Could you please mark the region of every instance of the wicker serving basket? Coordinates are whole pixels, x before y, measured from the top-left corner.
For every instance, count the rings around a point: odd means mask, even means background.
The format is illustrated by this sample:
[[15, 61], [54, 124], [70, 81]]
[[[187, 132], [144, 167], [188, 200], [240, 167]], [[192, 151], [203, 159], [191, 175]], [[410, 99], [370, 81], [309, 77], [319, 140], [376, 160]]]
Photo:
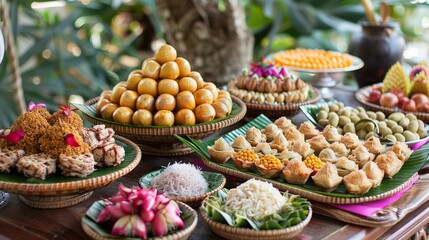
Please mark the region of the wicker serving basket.
[[[94, 124], [103, 124], [110, 128], [114, 129], [115, 133], [131, 140], [138, 144], [143, 153], [158, 156], [176, 156], [188, 154], [192, 152], [192, 150], [181, 143], [173, 135], [187, 135], [196, 139], [200, 139], [208, 136], [221, 129], [236, 123], [244, 117], [247, 109], [245, 104], [239, 99], [233, 96], [231, 96], [234, 103], [238, 105], [240, 109], [236, 115], [217, 122], [203, 124], [199, 124], [192, 126], [177, 126], [161, 128], [149, 127], [135, 127], [127, 125], [117, 124], [107, 121], [100, 120], [83, 113], [84, 118]], [[98, 97], [84, 103], [89, 106], [96, 104]]]
[[233, 227], [226, 224], [221, 223], [214, 221], [209, 218], [203, 213], [201, 213], [203, 220], [207, 223], [214, 233], [222, 237], [227, 239], [240, 240], [258, 240], [262, 239], [267, 240], [281, 240], [290, 239], [296, 237], [304, 228], [310, 221], [312, 216], [312, 210], [310, 206], [308, 215], [305, 220], [297, 225], [282, 229], [268, 230], [257, 230], [246, 228]]
[[92, 194], [93, 190], [104, 187], [133, 170], [137, 166], [141, 159], [141, 152], [139, 148], [136, 144], [129, 140], [119, 136], [115, 136], [116, 139], [133, 148], [135, 153], [131, 162], [125, 167], [113, 172], [100, 176], [85, 178], [84, 179], [69, 177], [70, 181], [51, 183], [25, 183], [10, 181], [4, 181], [0, 180], [0, 190], [12, 193], [18, 194], [21, 201], [27, 205], [35, 208], [50, 209], [67, 207], [81, 202], [89, 198]]
[[[389, 115], [393, 113], [398, 112], [409, 113], [406, 111], [404, 111], [398, 108], [391, 108], [385, 107], [372, 103], [371, 104], [368, 100], [369, 94], [373, 88], [374, 88], [378, 87], [382, 85], [382, 83], [378, 83], [373, 85], [361, 88], [355, 93], [355, 99], [368, 110], [375, 111], [380, 111], [386, 114], [387, 115]], [[429, 113], [419, 112], [410, 112], [412, 113], [419, 119], [421, 120], [427, 124], [429, 124]]]
[[271, 119], [276, 119], [283, 116], [292, 116], [299, 113], [300, 106], [304, 105], [313, 104], [321, 99], [321, 95], [319, 90], [315, 88], [312, 88], [313, 96], [312, 98], [302, 102], [296, 102], [290, 103], [283, 105], [278, 105], [262, 104], [245, 102], [247, 109], [247, 116], [255, 117], [261, 114], [265, 115]]
[[[174, 233], [161, 237], [148, 238], [148, 239], [157, 240], [185, 240], [189, 238], [196, 226], [198, 221], [198, 216], [196, 211], [189, 206], [181, 202], [177, 202], [179, 206], [182, 210], [185, 209], [191, 212], [193, 218], [190, 224], [185, 226], [185, 228]], [[90, 226], [84, 221], [82, 219], [81, 224], [81, 225], [84, 231], [87, 235], [93, 239], [99, 240], [103, 240], [118, 239], [118, 236], [105, 237], [101, 235]]]

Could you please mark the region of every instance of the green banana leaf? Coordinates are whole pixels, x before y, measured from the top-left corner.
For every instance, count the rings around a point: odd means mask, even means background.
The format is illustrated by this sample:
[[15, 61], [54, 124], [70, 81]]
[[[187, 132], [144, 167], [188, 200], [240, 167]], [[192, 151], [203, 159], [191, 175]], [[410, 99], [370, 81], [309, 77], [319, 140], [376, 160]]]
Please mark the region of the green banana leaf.
[[[104, 201], [95, 201], [91, 206], [83, 217], [82, 220], [83, 224], [88, 226], [102, 237], [107, 238], [121, 239], [125, 240], [127, 239], [132, 240], [136, 240], [141, 238], [124, 237], [116, 236], [110, 234], [110, 230], [107, 224], [102, 224], [96, 223], [96, 219], [99, 213], [104, 207]], [[191, 226], [194, 220], [197, 216], [195, 212], [193, 212], [179, 204], [179, 207], [181, 211], [181, 217], [185, 224], [185, 229]], [[173, 234], [183, 230], [171, 230], [167, 236]], [[157, 238], [149, 237], [148, 239], [155, 239]], [[148, 236], [152, 234], [148, 233]]]
[[[414, 152], [398, 173], [392, 178], [384, 178], [381, 185], [377, 188], [373, 188], [367, 193], [363, 197], [378, 196], [387, 192], [395, 189], [400, 186], [409, 179], [428, 162], [429, 144], [426, 144]], [[248, 176], [273, 182], [281, 185], [291, 193], [294, 193], [292, 188], [299, 188], [311, 192], [327, 196], [343, 198], [349, 198], [362, 197], [350, 194], [348, 194], [344, 185], [345, 184], [340, 184], [333, 192], [327, 192], [322, 190], [316, 186], [311, 178], [303, 185], [299, 185], [287, 183], [282, 177], [271, 179], [266, 179], [258, 171], [252, 170], [254, 171], [245, 172]], [[239, 171], [233, 164], [231, 160], [223, 164], [218, 163], [210, 159], [207, 147], [213, 145], [215, 140], [205, 141], [200, 141], [187, 137], [187, 139], [178, 136], [174, 136], [178, 139], [190, 147], [206, 161], [216, 164], [226, 170], [231, 169]], [[253, 126], [259, 129], [263, 129], [268, 124], [273, 122], [264, 115], [260, 115], [245, 125], [222, 136], [228, 143], [230, 143], [235, 140], [238, 135], [245, 135], [247, 129]]]
[[[128, 124], [122, 124], [112, 121], [104, 119], [99, 116], [97, 116], [96, 111], [96, 104], [89, 105], [85, 104], [79, 104], [73, 103], [73, 105], [77, 108], [83, 113], [89, 117], [96, 120], [112, 124], [125, 126], [129, 126], [139, 128], [165, 128], [165, 126], [139, 126]], [[221, 118], [217, 118], [211, 121], [202, 123], [195, 124], [194, 126], [198, 126], [201, 125], [214, 123], [222, 121], [234, 117], [241, 111], [241, 107], [235, 103], [233, 101], [233, 104], [231, 114], [225, 117]], [[183, 125], [174, 125], [176, 126], [172, 126], [172, 128], [179, 127], [183, 127]]]
[[128, 166], [135, 159], [136, 153], [133, 147], [127, 145], [117, 140], [116, 139], [116, 143], [124, 147], [125, 151], [125, 156], [124, 161], [120, 164], [116, 166], [112, 167], [105, 167], [103, 168], [99, 167], [92, 173], [86, 177], [81, 178], [79, 177], [72, 177], [62, 176], [59, 170], [56, 174], [49, 176], [44, 180], [33, 178], [26, 178], [23, 174], [17, 173], [15, 170], [11, 173], [0, 173], [0, 182], [20, 183], [33, 184], [49, 184], [65, 182], [71, 182], [84, 180], [102, 176], [115, 172]]

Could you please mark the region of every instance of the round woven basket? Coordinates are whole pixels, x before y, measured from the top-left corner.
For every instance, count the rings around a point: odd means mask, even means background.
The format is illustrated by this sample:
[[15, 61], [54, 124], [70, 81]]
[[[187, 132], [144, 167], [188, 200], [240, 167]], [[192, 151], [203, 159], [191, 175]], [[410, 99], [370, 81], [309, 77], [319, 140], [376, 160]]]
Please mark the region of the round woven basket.
[[304, 221], [297, 225], [282, 229], [266, 230], [257, 230], [246, 228], [233, 227], [226, 224], [221, 223], [214, 221], [209, 218], [203, 213], [201, 213], [203, 220], [207, 223], [214, 233], [226, 239], [241, 240], [258, 240], [262, 239], [267, 240], [280, 240], [291, 239], [297, 236], [304, 228], [310, 221], [312, 216], [312, 210], [310, 206], [308, 216]]
[[[190, 225], [183, 229], [175, 232], [162, 237], [147, 238], [149, 239], [156, 240], [185, 240], [189, 238], [192, 232], [195, 228], [197, 224], [198, 220], [198, 216], [196, 211], [189, 206], [183, 203], [179, 202], [177, 202], [177, 203], [181, 209], [185, 208], [187, 210], [191, 212], [193, 219]], [[89, 225], [83, 221], [81, 221], [81, 225], [84, 231], [87, 235], [93, 239], [99, 240], [103, 240], [118, 239], [118, 236], [116, 236], [106, 237], [101, 235], [96, 231]]]
[[[368, 100], [369, 94], [373, 88], [374, 88], [378, 87], [382, 85], [382, 83], [378, 83], [373, 85], [361, 88], [355, 93], [355, 99], [368, 110], [375, 111], [380, 111], [386, 114], [387, 115], [389, 115], [393, 113], [398, 112], [409, 113], [406, 111], [404, 111], [398, 108], [391, 108], [385, 107], [372, 103], [371, 104]], [[429, 113], [419, 112], [409, 112], [414, 114], [417, 118], [421, 120], [427, 124], [429, 124]]]
[[87, 199], [91, 196], [93, 190], [104, 187], [133, 170], [137, 166], [141, 159], [141, 152], [138, 146], [130, 140], [115, 135], [114, 137], [118, 140], [134, 149], [135, 155], [131, 163], [125, 167], [113, 172], [103, 175], [95, 177], [82, 179], [69, 177], [72, 181], [52, 183], [25, 183], [6, 181], [0, 181], [0, 190], [13, 193], [18, 194], [21, 201], [27, 205], [36, 208], [49, 209], [67, 207], [81, 202]]
[[[158, 156], [176, 156], [188, 154], [192, 152], [192, 150], [177, 140], [173, 135], [187, 135], [195, 139], [200, 139], [208, 136], [221, 129], [236, 123], [244, 117], [247, 109], [245, 104], [239, 99], [233, 96], [231, 96], [234, 103], [235, 103], [239, 106], [240, 110], [236, 115], [226, 119], [217, 122], [204, 124], [199, 124], [191, 126], [177, 126], [161, 128], [145, 127], [135, 127], [127, 125], [117, 124], [93, 118], [83, 113], [84, 118], [94, 124], [103, 124], [110, 128], [114, 129], [115, 133], [133, 141], [140, 146], [143, 153]], [[96, 104], [98, 97], [85, 102], [85, 104], [90, 105]]]
[[262, 104], [245, 102], [247, 109], [247, 116], [254, 117], [259, 116], [257, 115], [263, 114], [272, 119], [276, 119], [283, 116], [289, 117], [297, 114], [300, 110], [300, 106], [304, 105], [313, 104], [321, 99], [321, 95], [319, 90], [315, 88], [312, 88], [313, 96], [312, 98], [302, 102], [296, 102], [290, 103], [283, 105], [278, 105]]

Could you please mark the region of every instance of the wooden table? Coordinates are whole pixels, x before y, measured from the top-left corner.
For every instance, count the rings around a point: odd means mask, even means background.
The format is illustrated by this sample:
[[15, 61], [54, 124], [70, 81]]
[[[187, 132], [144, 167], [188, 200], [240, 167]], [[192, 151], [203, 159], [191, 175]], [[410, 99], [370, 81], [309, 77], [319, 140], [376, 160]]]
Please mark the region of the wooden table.
[[[86, 201], [77, 205], [62, 209], [48, 210], [33, 209], [21, 203], [16, 195], [12, 194], [8, 202], [4, 207], [0, 208], [0, 239], [30, 239], [34, 240], [43, 239], [89, 239], [82, 230], [81, 225], [81, 218], [93, 202], [113, 195], [116, 191], [117, 187], [120, 182], [127, 186], [137, 185], [140, 177], [146, 173], [158, 169], [162, 166], [166, 166], [170, 162], [178, 161], [189, 162], [194, 162], [200, 158], [195, 154], [191, 154], [185, 156], [169, 158], [165, 157], [143, 156], [139, 166], [130, 173], [108, 186], [104, 188], [94, 191], [94, 194]], [[310, 223], [297, 238], [302, 240], [319, 239], [374, 239], [378, 238], [383, 239], [409, 239], [417, 233], [417, 236], [427, 235], [423, 230], [429, 221], [429, 202], [426, 202], [395, 225], [388, 227], [375, 228], [363, 227], [345, 223], [337, 220], [316, 214], [314, 214]], [[200, 219], [197, 226], [190, 239], [221, 239], [212, 232], [204, 222]], [[353, 97], [353, 89], [342, 87], [338, 87], [335, 92], [337, 99], [346, 103], [347, 105], [356, 106], [357, 104]], [[301, 113], [291, 119], [297, 124], [307, 119]], [[212, 139], [217, 136], [211, 136]]]

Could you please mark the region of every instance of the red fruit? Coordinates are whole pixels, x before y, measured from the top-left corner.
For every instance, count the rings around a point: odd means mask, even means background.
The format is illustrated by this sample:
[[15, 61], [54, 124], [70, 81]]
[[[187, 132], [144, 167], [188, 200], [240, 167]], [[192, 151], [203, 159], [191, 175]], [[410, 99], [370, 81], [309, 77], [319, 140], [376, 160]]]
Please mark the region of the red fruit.
[[398, 105], [396, 105], [400, 108], [402, 108], [403, 104], [408, 101], [411, 100], [407, 97], [401, 97], [400, 99], [399, 97]]
[[379, 101], [380, 103], [380, 98], [382, 94], [380, 90], [376, 89], [375, 89], [371, 91], [368, 98], [368, 101], [375, 104], [380, 104]]
[[380, 98], [380, 105], [384, 107], [387, 107], [392, 108], [396, 106], [397, 106], [398, 102], [399, 102], [398, 97], [394, 94], [390, 92], [389, 92], [382, 94], [382, 96]]
[[400, 98], [405, 96], [405, 93], [403, 89], [399, 88], [393, 88], [389, 91], [394, 94], [398, 97], [399, 100]]
[[429, 113], [429, 103], [422, 103], [418, 105], [417, 106], [416, 110], [419, 112], [422, 112]]
[[419, 93], [414, 94], [411, 98], [412, 99], [415, 101], [416, 105], [419, 105], [423, 103], [429, 103], [429, 99], [425, 94]]
[[410, 100], [404, 103], [401, 109], [404, 111], [407, 111], [414, 112], [418, 109], [416, 109], [416, 104], [414, 100], [410, 99]]

